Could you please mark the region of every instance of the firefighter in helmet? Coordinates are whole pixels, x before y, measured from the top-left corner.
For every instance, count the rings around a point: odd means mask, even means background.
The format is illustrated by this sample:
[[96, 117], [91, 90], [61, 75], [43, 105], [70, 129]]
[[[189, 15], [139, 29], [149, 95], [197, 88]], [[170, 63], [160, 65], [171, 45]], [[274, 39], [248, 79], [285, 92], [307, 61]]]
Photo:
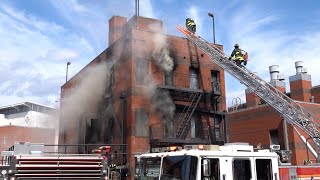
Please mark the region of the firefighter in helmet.
[[189, 31], [193, 33], [197, 32], [196, 31], [196, 25], [194, 21], [195, 20], [190, 19], [192, 18], [187, 18], [186, 21], [186, 26]]
[[240, 66], [243, 61], [244, 65], [248, 64], [247, 63], [247, 56], [248, 58], [247, 52], [246, 52], [243, 50], [239, 48], [239, 44], [235, 44], [234, 47], [234, 51], [233, 49], [231, 56], [230, 54], [229, 60], [231, 60], [234, 55], [235, 59], [234, 60], [237, 65]]

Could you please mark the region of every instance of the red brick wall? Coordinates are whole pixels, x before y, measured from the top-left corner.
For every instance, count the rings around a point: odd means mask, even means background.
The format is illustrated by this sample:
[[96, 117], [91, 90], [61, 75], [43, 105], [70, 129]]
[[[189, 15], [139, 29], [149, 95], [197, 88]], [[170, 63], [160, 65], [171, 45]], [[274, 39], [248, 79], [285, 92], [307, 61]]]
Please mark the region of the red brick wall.
[[109, 21], [109, 39], [108, 37], [109, 43], [109, 47], [112, 44], [122, 36], [123, 30], [125, 28], [123, 28], [127, 21], [127, 19], [123, 17], [117, 16], [113, 16]]
[[312, 86], [311, 85], [311, 81], [303, 80], [295, 80], [297, 81], [290, 82], [290, 94], [292, 99], [301, 101], [310, 102], [310, 99], [311, 95], [310, 90]]
[[[246, 109], [234, 112], [228, 114], [228, 127], [230, 142], [247, 142], [252, 145], [257, 146], [260, 142], [263, 148], [269, 148], [270, 143], [270, 139], [269, 130], [278, 129], [278, 133], [279, 143], [284, 150], [284, 137], [283, 126], [280, 114], [271, 107], [267, 105], [260, 105], [259, 107], [251, 109]], [[292, 152], [292, 164], [303, 164], [303, 160], [307, 159], [307, 152], [304, 144], [301, 140], [297, 132], [296, 133], [292, 126], [288, 124], [287, 127], [289, 146], [289, 148]], [[307, 103], [299, 103], [304, 107], [320, 119], [320, 105]], [[300, 133], [306, 138], [310, 137], [305, 132], [297, 128]], [[311, 154], [309, 150], [309, 158], [314, 159]], [[317, 149], [314, 145], [311, 140], [309, 142], [313, 145], [315, 150]]]
[[246, 93], [246, 107], [257, 107], [261, 102], [260, 98], [259, 97], [254, 94], [256, 93]]
[[316, 103], [320, 103], [320, 86], [315, 86], [317, 87], [313, 87], [311, 90], [311, 95], [314, 96], [314, 102]]
[[[269, 130], [278, 129], [279, 135], [282, 130], [281, 119], [279, 114], [274, 110], [271, 107], [264, 105], [253, 109], [243, 110], [236, 112], [228, 114], [228, 127], [230, 142], [247, 142], [255, 146], [261, 144], [265, 148], [269, 148], [270, 142], [269, 134]], [[280, 137], [278, 141], [281, 141]], [[283, 146], [283, 140], [282, 143]]]
[[[55, 142], [55, 131], [54, 129], [42, 128], [19, 127], [20, 126], [2, 126], [4, 127], [0, 127], [0, 151], [6, 150], [12, 146], [13, 146], [16, 141], [23, 142], [39, 143], [50, 144], [54, 144]], [[5, 136], [6, 141], [5, 143], [4, 138]]]

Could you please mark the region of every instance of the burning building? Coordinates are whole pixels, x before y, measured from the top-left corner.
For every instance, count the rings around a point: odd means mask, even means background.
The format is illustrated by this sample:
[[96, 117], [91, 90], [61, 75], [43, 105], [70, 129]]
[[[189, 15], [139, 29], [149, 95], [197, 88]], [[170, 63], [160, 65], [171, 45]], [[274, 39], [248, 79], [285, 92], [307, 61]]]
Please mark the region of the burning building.
[[[148, 151], [153, 147], [157, 147], [169, 144], [177, 144], [198, 143], [207, 144], [211, 143], [222, 144], [225, 140], [225, 125], [224, 121], [226, 109], [224, 71], [220, 68], [205, 54], [186, 38], [164, 34], [162, 21], [145, 17], [135, 16], [128, 21], [125, 17], [113, 16], [109, 21], [109, 47], [105, 50], [65, 84], [61, 87], [60, 144], [120, 144], [120, 148], [116, 149], [111, 146], [111, 152], [121, 152], [128, 155], [121, 160], [133, 165], [135, 161], [134, 156]], [[78, 148], [71, 151], [80, 152], [84, 149]], [[223, 50], [223, 46], [215, 44], [219, 49]]]

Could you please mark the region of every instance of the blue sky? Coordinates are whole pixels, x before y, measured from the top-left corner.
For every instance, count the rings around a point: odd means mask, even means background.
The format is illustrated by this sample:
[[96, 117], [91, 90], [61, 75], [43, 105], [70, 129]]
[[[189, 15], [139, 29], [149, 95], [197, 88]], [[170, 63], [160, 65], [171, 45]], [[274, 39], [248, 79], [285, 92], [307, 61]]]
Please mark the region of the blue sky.
[[[107, 47], [108, 37], [108, 21], [114, 14], [130, 18], [134, 15], [134, 0], [30, 0], [26, 1], [18, 0], [1, 0], [0, 8], [0, 106], [25, 101], [32, 101], [51, 106], [56, 106], [55, 101], [59, 100], [60, 87], [65, 81], [65, 68], [68, 61], [72, 63], [69, 67], [69, 78], [75, 74]], [[249, 52], [250, 60], [247, 67], [253, 72], [257, 72], [264, 80], [269, 81], [268, 67], [275, 64], [280, 66], [280, 72], [285, 75], [288, 89], [288, 77], [295, 74], [294, 61], [304, 60], [304, 67], [308, 67], [308, 73], [312, 75], [312, 85], [320, 85], [320, 60], [319, 56], [320, 50], [320, 1], [314, 0], [304, 1], [284, 0], [280, 1], [274, 0], [263, 1], [243, 0], [205, 0], [201, 1], [155, 0], [140, 0], [140, 15], [159, 19], [163, 21], [167, 33], [182, 36], [175, 28], [175, 24], [184, 24], [185, 17], [192, 17], [197, 23], [197, 34], [212, 42], [212, 20], [206, 13], [211, 12], [215, 14], [216, 43], [223, 44], [226, 53], [230, 54], [235, 43], [239, 43], [242, 48]], [[232, 99], [238, 97], [244, 102], [244, 86], [227, 74], [226, 78], [227, 94], [227, 102], [230, 106]]]

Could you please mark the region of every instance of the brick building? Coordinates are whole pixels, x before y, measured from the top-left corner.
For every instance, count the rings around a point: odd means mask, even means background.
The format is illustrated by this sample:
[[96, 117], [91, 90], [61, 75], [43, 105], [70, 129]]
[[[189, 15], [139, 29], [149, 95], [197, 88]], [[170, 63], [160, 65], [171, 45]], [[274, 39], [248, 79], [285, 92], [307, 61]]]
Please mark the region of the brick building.
[[[273, 144], [280, 144], [281, 149], [292, 150], [292, 164], [303, 164], [303, 160], [307, 159], [307, 154], [306, 145], [300, 138], [298, 132], [306, 138], [310, 137], [297, 127], [298, 133], [294, 128], [283, 120], [278, 112], [264, 102], [251, 91], [246, 88], [246, 103], [229, 109], [228, 118], [228, 130], [230, 142], [248, 142], [255, 146], [260, 145], [265, 148], [267, 148]], [[316, 116], [320, 118], [320, 96], [319, 98], [320, 90], [319, 86], [312, 87], [311, 82], [311, 75], [307, 74], [306, 70], [302, 65], [302, 61], [295, 62], [296, 68], [296, 74], [289, 77], [290, 87], [290, 92], [286, 93], [286, 85], [282, 74], [279, 75], [278, 66], [270, 66], [270, 75], [271, 79], [270, 84], [285, 93], [300, 105], [305, 108]], [[314, 159], [309, 150], [309, 155]], [[308, 142], [312, 143], [311, 138]], [[313, 148], [317, 151], [316, 147]]]
[[28, 142], [35, 143], [48, 144], [52, 145], [55, 144], [55, 138], [54, 140], [55, 134], [55, 130], [51, 128], [28, 127], [10, 125], [6, 126], [1, 126], [0, 129], [0, 135], [1, 139], [0, 146], [0, 151], [8, 150], [11, 147], [16, 143], [14, 142]]
[[[135, 16], [128, 21], [125, 17], [114, 16], [109, 21], [109, 47], [93, 60], [83, 69], [62, 86], [61, 93], [61, 104], [60, 135], [59, 144], [89, 144], [93, 143], [110, 144], [127, 144], [127, 146], [119, 149], [111, 149], [112, 152], [121, 151], [128, 154], [128, 161], [134, 165], [134, 156], [148, 151], [150, 144], [154, 147], [170, 144], [199, 143], [215, 143], [220, 144], [225, 141], [224, 133], [225, 131], [224, 120], [226, 107], [224, 71], [211, 61], [208, 56], [199, 49], [191, 42], [185, 38], [164, 34], [162, 21], [143, 17]], [[64, 100], [76, 89], [80, 87], [86, 70], [105, 62], [110, 62], [107, 87], [99, 104], [99, 110], [92, 113], [84, 113], [80, 116], [69, 119], [66, 116], [69, 106]], [[223, 50], [222, 45], [216, 45], [219, 49]], [[86, 105], [87, 109], [92, 107]], [[80, 148], [74, 151], [81, 151]], [[88, 94], [93, 93], [88, 90]], [[93, 141], [92, 137], [96, 137]]]

